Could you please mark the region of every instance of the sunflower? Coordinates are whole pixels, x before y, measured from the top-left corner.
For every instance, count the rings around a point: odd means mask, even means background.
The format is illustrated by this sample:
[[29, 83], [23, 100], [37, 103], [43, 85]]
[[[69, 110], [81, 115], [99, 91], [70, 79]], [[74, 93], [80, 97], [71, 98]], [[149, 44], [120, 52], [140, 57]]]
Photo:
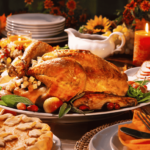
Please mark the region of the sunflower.
[[140, 5], [141, 10], [146, 11], [148, 11], [150, 8], [150, 2], [145, 0], [146, 1], [143, 1]]
[[94, 34], [95, 33], [103, 33], [109, 30], [109, 28], [111, 25], [110, 21], [108, 21], [110, 20], [105, 17], [103, 19], [101, 15], [99, 17], [95, 16], [94, 20], [90, 19], [89, 21], [88, 19], [87, 25], [84, 26], [89, 30], [92, 30]]

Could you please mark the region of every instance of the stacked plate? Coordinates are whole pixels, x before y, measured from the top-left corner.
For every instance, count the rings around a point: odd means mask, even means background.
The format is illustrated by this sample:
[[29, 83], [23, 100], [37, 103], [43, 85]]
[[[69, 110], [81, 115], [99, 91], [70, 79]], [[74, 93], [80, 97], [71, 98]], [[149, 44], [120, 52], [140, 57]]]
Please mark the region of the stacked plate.
[[65, 18], [62, 16], [57, 16], [49, 14], [35, 13], [27, 13], [25, 14], [18, 14], [7, 17], [6, 24], [6, 32], [13, 30], [22, 30], [31, 31], [32, 33], [32, 38], [35, 39], [43, 41], [49, 43], [56, 43], [60, 42], [67, 41], [68, 37], [66, 33], [64, 32], [65, 22]]

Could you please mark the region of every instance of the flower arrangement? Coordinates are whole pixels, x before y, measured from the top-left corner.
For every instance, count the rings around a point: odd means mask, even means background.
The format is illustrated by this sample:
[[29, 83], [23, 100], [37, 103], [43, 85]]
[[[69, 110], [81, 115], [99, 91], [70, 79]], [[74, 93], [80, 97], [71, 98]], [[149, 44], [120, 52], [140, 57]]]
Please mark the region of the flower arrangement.
[[97, 33], [102, 34], [110, 30], [112, 23], [110, 20], [105, 17], [103, 18], [101, 14], [99, 17], [95, 15], [94, 19], [91, 19], [87, 21], [86, 25], [82, 25], [79, 29], [79, 32], [84, 33], [92, 33], [90, 34]]
[[150, 23], [149, 22], [150, 18], [150, 2], [147, 0], [132, 0], [124, 7], [126, 8], [122, 11], [117, 11], [117, 15], [120, 16], [115, 20], [117, 24], [124, 23], [129, 27], [135, 29], [144, 29], [146, 22]]
[[87, 21], [87, 16], [86, 9], [82, 8], [80, 5], [80, 1], [74, 0], [56, 0], [58, 1], [52, 0], [42, 0], [38, 1], [32, 0], [24, 0], [25, 4], [26, 2], [26, 7], [28, 8], [28, 12], [34, 12], [47, 13], [55, 15], [60, 15], [65, 17], [66, 19], [66, 27], [79, 28], [80, 25]]
[[[5, 28], [6, 24], [6, 17], [4, 13], [1, 17], [0, 15], [0, 27], [1, 29]], [[11, 14], [7, 15], [9, 16], [13, 15]]]

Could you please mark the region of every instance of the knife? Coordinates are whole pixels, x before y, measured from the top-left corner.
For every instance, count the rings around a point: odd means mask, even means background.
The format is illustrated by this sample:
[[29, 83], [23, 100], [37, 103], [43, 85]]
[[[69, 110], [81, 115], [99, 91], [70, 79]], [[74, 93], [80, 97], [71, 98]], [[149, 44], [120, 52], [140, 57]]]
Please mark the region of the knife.
[[133, 129], [125, 127], [121, 127], [120, 130], [121, 131], [128, 135], [129, 135], [136, 138], [145, 139], [150, 139], [150, 133], [143, 132]]

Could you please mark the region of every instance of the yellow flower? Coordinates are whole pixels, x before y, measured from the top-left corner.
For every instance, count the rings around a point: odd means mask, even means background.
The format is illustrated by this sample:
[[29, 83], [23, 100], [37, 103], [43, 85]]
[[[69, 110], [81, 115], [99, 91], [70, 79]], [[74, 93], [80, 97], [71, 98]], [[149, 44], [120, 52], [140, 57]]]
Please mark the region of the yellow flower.
[[94, 20], [90, 19], [89, 21], [88, 19], [87, 25], [84, 26], [89, 30], [92, 30], [94, 34], [95, 33], [102, 32], [103, 33], [109, 30], [109, 28], [111, 25], [110, 21], [108, 21], [110, 20], [105, 17], [103, 19], [101, 15], [99, 17], [95, 16]]

